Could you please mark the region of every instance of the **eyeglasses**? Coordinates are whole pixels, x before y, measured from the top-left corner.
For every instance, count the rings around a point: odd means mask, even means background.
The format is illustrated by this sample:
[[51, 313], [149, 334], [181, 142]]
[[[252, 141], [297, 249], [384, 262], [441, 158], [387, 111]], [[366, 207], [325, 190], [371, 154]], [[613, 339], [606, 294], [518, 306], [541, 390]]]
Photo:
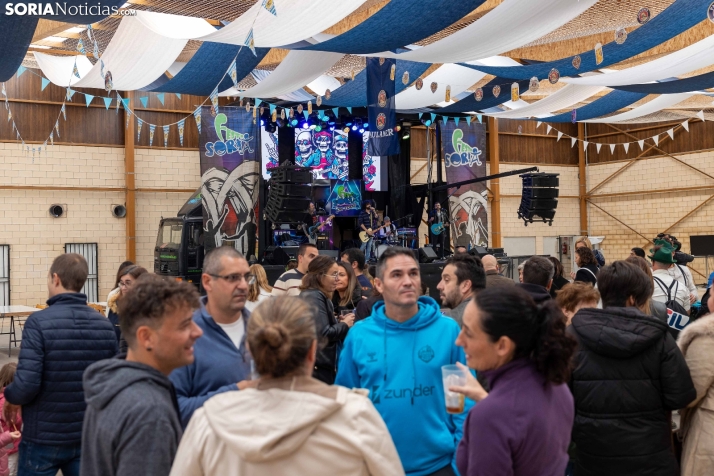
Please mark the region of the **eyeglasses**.
[[332, 279], [337, 280], [339, 279], [339, 275], [338, 273], [332, 274], [328, 274], [324, 273], [321, 275], [326, 276], [330, 278], [334, 278]]
[[245, 280], [248, 285], [254, 284], [256, 280], [256, 276], [253, 274], [240, 275], [242, 274], [237, 274], [221, 275], [208, 274], [212, 277], [222, 279], [226, 281], [231, 284], [235, 284], [241, 281], [241, 280]]

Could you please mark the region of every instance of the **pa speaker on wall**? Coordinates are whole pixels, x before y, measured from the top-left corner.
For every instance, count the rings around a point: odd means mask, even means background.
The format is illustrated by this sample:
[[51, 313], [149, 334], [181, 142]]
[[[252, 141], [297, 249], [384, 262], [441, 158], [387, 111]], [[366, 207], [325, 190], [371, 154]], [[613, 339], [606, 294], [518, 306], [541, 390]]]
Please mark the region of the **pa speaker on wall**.
[[51, 217], [55, 218], [59, 218], [64, 217], [67, 209], [67, 206], [63, 204], [52, 204], [49, 209], [49, 213]]
[[519, 175], [522, 179], [522, 199], [518, 211], [518, 217], [524, 220], [526, 226], [535, 220], [547, 223], [551, 226], [553, 221], [558, 202], [559, 190], [558, 192], [559, 180], [559, 174], [534, 173]]
[[348, 137], [348, 154], [349, 174], [348, 176], [349, 180], [363, 180], [363, 134], [350, 130]]
[[111, 211], [112, 215], [116, 218], [125, 218], [127, 213], [126, 208], [124, 205], [118, 204], [112, 204], [111, 207]]

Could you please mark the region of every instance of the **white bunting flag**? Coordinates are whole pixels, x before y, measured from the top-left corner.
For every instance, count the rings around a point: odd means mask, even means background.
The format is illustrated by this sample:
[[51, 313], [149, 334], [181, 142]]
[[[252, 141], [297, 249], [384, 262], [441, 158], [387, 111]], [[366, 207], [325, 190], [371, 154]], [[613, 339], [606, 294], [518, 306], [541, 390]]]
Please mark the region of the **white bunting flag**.
[[558, 131], [557, 134], [557, 141], [559, 141], [563, 135], [564, 134], [560, 131]]
[[656, 146], [658, 145], [659, 135], [655, 135], [657, 136], [653, 136], [652, 138]]
[[548, 135], [551, 130], [553, 128], [549, 125], [547, 125], [546, 135], [547, 133]]
[[615, 151], [616, 144], [609, 144], [609, 146], [611, 151], [611, 155], [615, 154], [614, 153], [614, 149]]
[[623, 146], [625, 150], [626, 155], [627, 154], [629, 150], [630, 143], [624, 143]]
[[689, 129], [688, 120], [687, 120], [682, 123], [682, 127], [688, 132], [689, 132]]
[[701, 110], [695, 115], [703, 121], [705, 121], [703, 110]]
[[596, 149], [598, 154], [599, 154], [602, 144], [600, 143], [596, 143]]
[[577, 139], [573, 137], [571, 137], [571, 148], [575, 147], [574, 146], [577, 141]]
[[590, 141], [584, 141], [583, 143], [584, 147], [582, 148], [586, 149], [588, 148], [589, 142]]
[[638, 143], [642, 151], [643, 149], [644, 151], [644, 140], [639, 140]]
[[674, 139], [674, 130], [673, 128], [669, 128], [671, 129], [667, 130], [667, 134], [669, 135], [671, 139]]
[[541, 121], [537, 121], [536, 129], [537, 128], [539, 128], [542, 123]]

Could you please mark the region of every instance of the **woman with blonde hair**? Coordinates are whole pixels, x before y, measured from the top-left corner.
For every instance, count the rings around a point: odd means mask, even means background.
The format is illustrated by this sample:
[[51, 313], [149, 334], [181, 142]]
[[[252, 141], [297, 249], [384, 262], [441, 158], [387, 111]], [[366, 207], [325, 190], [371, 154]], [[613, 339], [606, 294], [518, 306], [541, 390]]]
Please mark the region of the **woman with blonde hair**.
[[333, 294], [332, 301], [336, 314], [339, 315], [343, 310], [348, 311], [353, 311], [362, 299], [362, 291], [356, 276], [352, 268], [349, 264], [342, 262], [337, 262], [339, 267], [338, 272], [338, 280], [336, 286], [335, 293]]
[[247, 341], [257, 369], [261, 377], [257, 387], [235, 392], [226, 392], [213, 397], [194, 413], [180, 443], [170, 476], [209, 474], [223, 474], [261, 476], [295, 475], [330, 476], [394, 475], [401, 476], [405, 474], [392, 439], [384, 422], [363, 390], [327, 385], [311, 377], [316, 360], [318, 335], [314, 323], [313, 310], [302, 298], [282, 296], [261, 303], [253, 312], [247, 326]]
[[249, 287], [248, 295], [246, 300], [245, 307], [247, 310], [252, 312], [257, 306], [259, 304], [270, 297], [272, 292], [272, 286], [269, 285], [266, 272], [262, 265], [258, 264], [254, 264], [250, 266], [250, 274], [253, 274], [256, 278], [253, 283]]

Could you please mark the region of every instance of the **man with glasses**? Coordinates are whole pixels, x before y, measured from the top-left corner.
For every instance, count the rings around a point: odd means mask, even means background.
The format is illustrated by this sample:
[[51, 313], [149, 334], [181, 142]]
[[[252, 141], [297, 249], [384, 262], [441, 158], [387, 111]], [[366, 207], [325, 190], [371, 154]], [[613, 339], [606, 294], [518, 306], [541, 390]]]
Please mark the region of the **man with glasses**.
[[278, 278], [273, 286], [272, 295], [275, 297], [284, 295], [293, 296], [298, 296], [300, 293], [300, 286], [302, 283], [302, 279], [307, 273], [309, 264], [319, 253], [315, 244], [307, 243], [303, 243], [298, 249], [298, 254], [297, 256], [298, 264], [297, 268], [289, 270], [284, 273]]
[[249, 287], [256, 277], [251, 274], [248, 262], [238, 251], [231, 247], [223, 246], [214, 249], [205, 257], [202, 278], [202, 283], [207, 295], [201, 299], [201, 307], [193, 314], [193, 319], [203, 332], [203, 337], [194, 343], [194, 362], [190, 365], [174, 370], [169, 377], [175, 387], [183, 428], [187, 425], [194, 411], [202, 406], [204, 402], [214, 395], [228, 391], [242, 390], [250, 386], [252, 359], [246, 347], [246, 328], [250, 313], [245, 308]]

